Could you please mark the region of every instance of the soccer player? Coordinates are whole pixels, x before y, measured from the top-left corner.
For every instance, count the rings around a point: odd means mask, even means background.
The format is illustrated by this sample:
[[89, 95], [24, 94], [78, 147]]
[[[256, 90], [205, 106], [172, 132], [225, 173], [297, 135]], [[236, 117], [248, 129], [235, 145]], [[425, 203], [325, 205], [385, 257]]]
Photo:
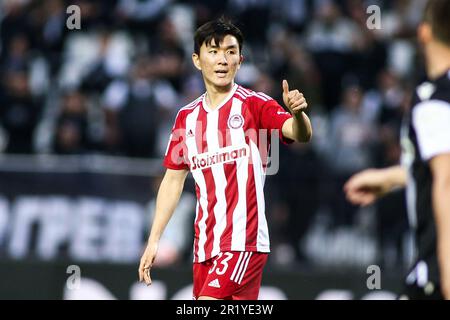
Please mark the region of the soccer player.
[[418, 28], [418, 39], [423, 48], [429, 81], [420, 84], [416, 89], [412, 107], [406, 119], [402, 134], [402, 166], [396, 166], [384, 169], [372, 169], [366, 170], [351, 177], [344, 187], [349, 200], [355, 204], [366, 205], [373, 203], [377, 198], [398, 187], [407, 186], [407, 200], [409, 221], [415, 231], [417, 250], [417, 258], [411, 270], [406, 278], [404, 291], [400, 298], [419, 299], [450, 299], [450, 18], [450, 0], [430, 0], [427, 4], [422, 22]]
[[164, 162], [167, 169], [157, 195], [156, 212], [146, 248], [139, 265], [139, 279], [147, 284], [151, 284], [150, 270], [157, 253], [158, 241], [178, 202], [188, 171], [194, 176], [197, 199], [195, 223], [193, 277], [193, 299], [257, 299], [264, 267], [270, 250], [263, 191], [268, 145], [260, 142], [274, 130], [279, 130], [279, 137], [286, 143], [294, 141], [307, 142], [311, 139], [312, 131], [310, 120], [305, 113], [307, 106], [306, 100], [298, 90], [289, 90], [287, 80], [282, 82], [283, 100], [290, 113], [285, 111], [275, 100], [263, 93], [250, 90], [235, 83], [235, 76], [242, 63], [243, 36], [240, 30], [225, 18], [206, 23], [198, 28], [194, 36], [194, 51], [192, 58], [195, 67], [201, 71], [207, 92], [191, 103], [180, 109], [176, 117]]

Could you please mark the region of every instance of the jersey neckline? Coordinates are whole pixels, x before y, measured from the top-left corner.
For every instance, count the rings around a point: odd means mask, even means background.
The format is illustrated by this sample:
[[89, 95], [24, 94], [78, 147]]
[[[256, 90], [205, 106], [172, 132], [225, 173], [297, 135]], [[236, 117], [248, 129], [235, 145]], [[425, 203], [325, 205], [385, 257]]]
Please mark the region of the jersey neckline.
[[235, 83], [229, 93], [223, 100], [215, 109], [211, 109], [207, 103], [206, 100], [207, 93], [206, 91], [203, 95], [202, 104], [204, 110], [209, 113], [210, 112], [212, 112], [217, 111], [227, 103], [234, 95], [239, 85]]

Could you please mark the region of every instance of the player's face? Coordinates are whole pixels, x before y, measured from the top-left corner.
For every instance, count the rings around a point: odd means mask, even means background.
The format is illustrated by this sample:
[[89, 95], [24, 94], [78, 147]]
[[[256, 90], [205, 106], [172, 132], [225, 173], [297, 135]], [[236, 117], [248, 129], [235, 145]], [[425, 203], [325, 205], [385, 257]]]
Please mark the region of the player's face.
[[193, 60], [194, 64], [202, 73], [206, 86], [213, 86], [217, 88], [225, 88], [229, 89], [234, 83], [234, 79], [237, 71], [240, 67], [243, 57], [240, 55], [238, 41], [234, 36], [226, 35], [221, 43], [218, 46], [213, 39], [209, 45], [203, 44], [200, 49], [200, 55], [193, 53]]

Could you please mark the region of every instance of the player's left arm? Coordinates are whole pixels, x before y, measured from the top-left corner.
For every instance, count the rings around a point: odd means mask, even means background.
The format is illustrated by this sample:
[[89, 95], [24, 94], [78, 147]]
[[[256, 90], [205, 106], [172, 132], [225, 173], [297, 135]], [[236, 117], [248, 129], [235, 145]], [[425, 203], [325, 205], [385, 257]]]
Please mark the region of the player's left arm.
[[439, 267], [441, 278], [441, 289], [443, 294], [446, 299], [450, 299], [450, 153], [436, 155], [430, 161], [430, 165], [433, 177], [432, 194], [433, 200], [432, 198], [436, 223], [437, 235], [437, 248]]
[[305, 98], [302, 93], [297, 90], [289, 91], [289, 86], [287, 81], [283, 79], [283, 99], [284, 103], [291, 113], [293, 117], [285, 121], [282, 127], [282, 132], [283, 136], [292, 140], [299, 142], [310, 142], [312, 135], [312, 128], [311, 123], [309, 118], [304, 111], [306, 111], [307, 106], [308, 106]]

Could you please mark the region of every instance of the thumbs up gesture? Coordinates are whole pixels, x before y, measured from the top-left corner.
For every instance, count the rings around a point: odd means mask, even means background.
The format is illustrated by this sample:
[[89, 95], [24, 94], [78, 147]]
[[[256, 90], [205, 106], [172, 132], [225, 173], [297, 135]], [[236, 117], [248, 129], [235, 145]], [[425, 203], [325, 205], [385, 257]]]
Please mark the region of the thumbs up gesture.
[[301, 93], [297, 90], [295, 90], [289, 91], [289, 86], [287, 80], [283, 80], [282, 84], [283, 90], [283, 101], [286, 106], [290, 110], [292, 114], [296, 114], [306, 110], [307, 106], [307, 102], [302, 93]]

